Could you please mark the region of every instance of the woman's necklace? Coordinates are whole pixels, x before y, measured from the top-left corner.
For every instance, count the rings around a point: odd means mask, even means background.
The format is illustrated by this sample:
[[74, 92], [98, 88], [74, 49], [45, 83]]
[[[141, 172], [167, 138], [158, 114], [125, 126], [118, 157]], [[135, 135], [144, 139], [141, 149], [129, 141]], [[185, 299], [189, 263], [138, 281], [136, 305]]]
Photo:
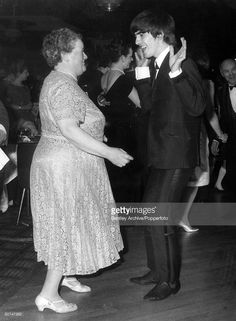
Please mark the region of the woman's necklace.
[[118, 68], [110, 68], [110, 70], [122, 72], [120, 73], [124, 74], [126, 73], [122, 70]]
[[55, 69], [55, 70], [64, 74], [67, 75], [71, 76], [77, 83], [77, 78], [72, 74], [71, 73], [62, 71], [58, 69]]

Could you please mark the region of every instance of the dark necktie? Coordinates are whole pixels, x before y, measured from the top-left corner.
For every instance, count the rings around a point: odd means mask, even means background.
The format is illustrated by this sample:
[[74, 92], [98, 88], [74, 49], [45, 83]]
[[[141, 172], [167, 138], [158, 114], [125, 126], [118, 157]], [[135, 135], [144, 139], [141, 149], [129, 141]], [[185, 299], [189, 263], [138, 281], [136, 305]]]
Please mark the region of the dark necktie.
[[157, 73], [159, 69], [159, 67], [154, 60], [152, 75], [152, 87], [153, 87], [155, 79], [156, 79]]
[[229, 89], [232, 90], [234, 88], [236, 88], [236, 84], [234, 85], [229, 85]]

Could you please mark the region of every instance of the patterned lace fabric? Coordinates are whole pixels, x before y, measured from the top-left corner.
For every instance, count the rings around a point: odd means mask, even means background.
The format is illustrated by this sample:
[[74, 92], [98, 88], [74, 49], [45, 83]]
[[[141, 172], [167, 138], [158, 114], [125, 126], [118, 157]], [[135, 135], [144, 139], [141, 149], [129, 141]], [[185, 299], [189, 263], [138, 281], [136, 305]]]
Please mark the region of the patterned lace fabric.
[[118, 221], [112, 220], [110, 208], [115, 205], [105, 165], [103, 158], [84, 152], [72, 144], [62, 135], [57, 125], [58, 120], [68, 118], [76, 120], [82, 129], [98, 140], [102, 140], [105, 121], [102, 114], [71, 77], [53, 70], [46, 78], [41, 92], [39, 108], [42, 125], [42, 136], [35, 152], [31, 167], [31, 202], [34, 232], [34, 243], [38, 261], [44, 261], [48, 268], [60, 271], [65, 275], [81, 274], [91, 274], [116, 262], [119, 258], [119, 252], [123, 247]]

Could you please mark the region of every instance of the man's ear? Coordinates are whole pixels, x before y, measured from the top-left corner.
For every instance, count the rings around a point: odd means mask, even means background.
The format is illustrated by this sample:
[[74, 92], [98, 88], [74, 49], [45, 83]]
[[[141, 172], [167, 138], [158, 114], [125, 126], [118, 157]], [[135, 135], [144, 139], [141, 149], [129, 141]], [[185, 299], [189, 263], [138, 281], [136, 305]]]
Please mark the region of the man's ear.
[[221, 67], [219, 70], [222, 77], [225, 78], [225, 77], [221, 69]]
[[159, 43], [164, 41], [164, 33], [160, 33], [162, 34], [158, 34], [155, 39], [158, 43], [159, 41]]

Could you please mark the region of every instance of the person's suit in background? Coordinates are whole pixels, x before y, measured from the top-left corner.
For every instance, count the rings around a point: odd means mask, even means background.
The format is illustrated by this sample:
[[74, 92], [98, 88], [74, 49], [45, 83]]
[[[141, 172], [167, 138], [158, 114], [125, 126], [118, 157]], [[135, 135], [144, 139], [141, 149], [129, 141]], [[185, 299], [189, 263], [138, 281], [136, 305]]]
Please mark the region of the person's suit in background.
[[[226, 145], [225, 155], [226, 163], [226, 173], [223, 179], [222, 184], [223, 188], [232, 192], [236, 191], [236, 111], [233, 109], [230, 97], [230, 91], [228, 83], [225, 83], [217, 89], [216, 94], [216, 98], [220, 123], [223, 131], [228, 134], [228, 139]], [[236, 88], [234, 88], [230, 90], [236, 90]]]
[[[191, 60], [187, 59], [182, 64], [182, 73], [178, 76], [171, 79], [169, 75], [170, 70], [169, 63], [169, 52], [161, 64], [156, 79], [145, 78], [137, 81], [139, 94], [141, 101], [141, 105], [149, 114], [147, 141], [148, 147], [147, 164], [148, 162], [148, 172], [146, 185], [143, 200], [144, 203], [169, 202], [180, 202], [183, 191], [195, 166], [199, 164], [199, 141], [201, 116], [205, 107], [205, 98], [200, 76], [196, 66]], [[180, 267], [181, 263], [180, 252], [176, 236], [176, 227], [169, 225], [165, 226], [151, 225], [146, 227], [146, 245], [148, 265], [152, 273], [153, 280], [158, 284], [165, 282], [169, 284], [179, 282]]]

